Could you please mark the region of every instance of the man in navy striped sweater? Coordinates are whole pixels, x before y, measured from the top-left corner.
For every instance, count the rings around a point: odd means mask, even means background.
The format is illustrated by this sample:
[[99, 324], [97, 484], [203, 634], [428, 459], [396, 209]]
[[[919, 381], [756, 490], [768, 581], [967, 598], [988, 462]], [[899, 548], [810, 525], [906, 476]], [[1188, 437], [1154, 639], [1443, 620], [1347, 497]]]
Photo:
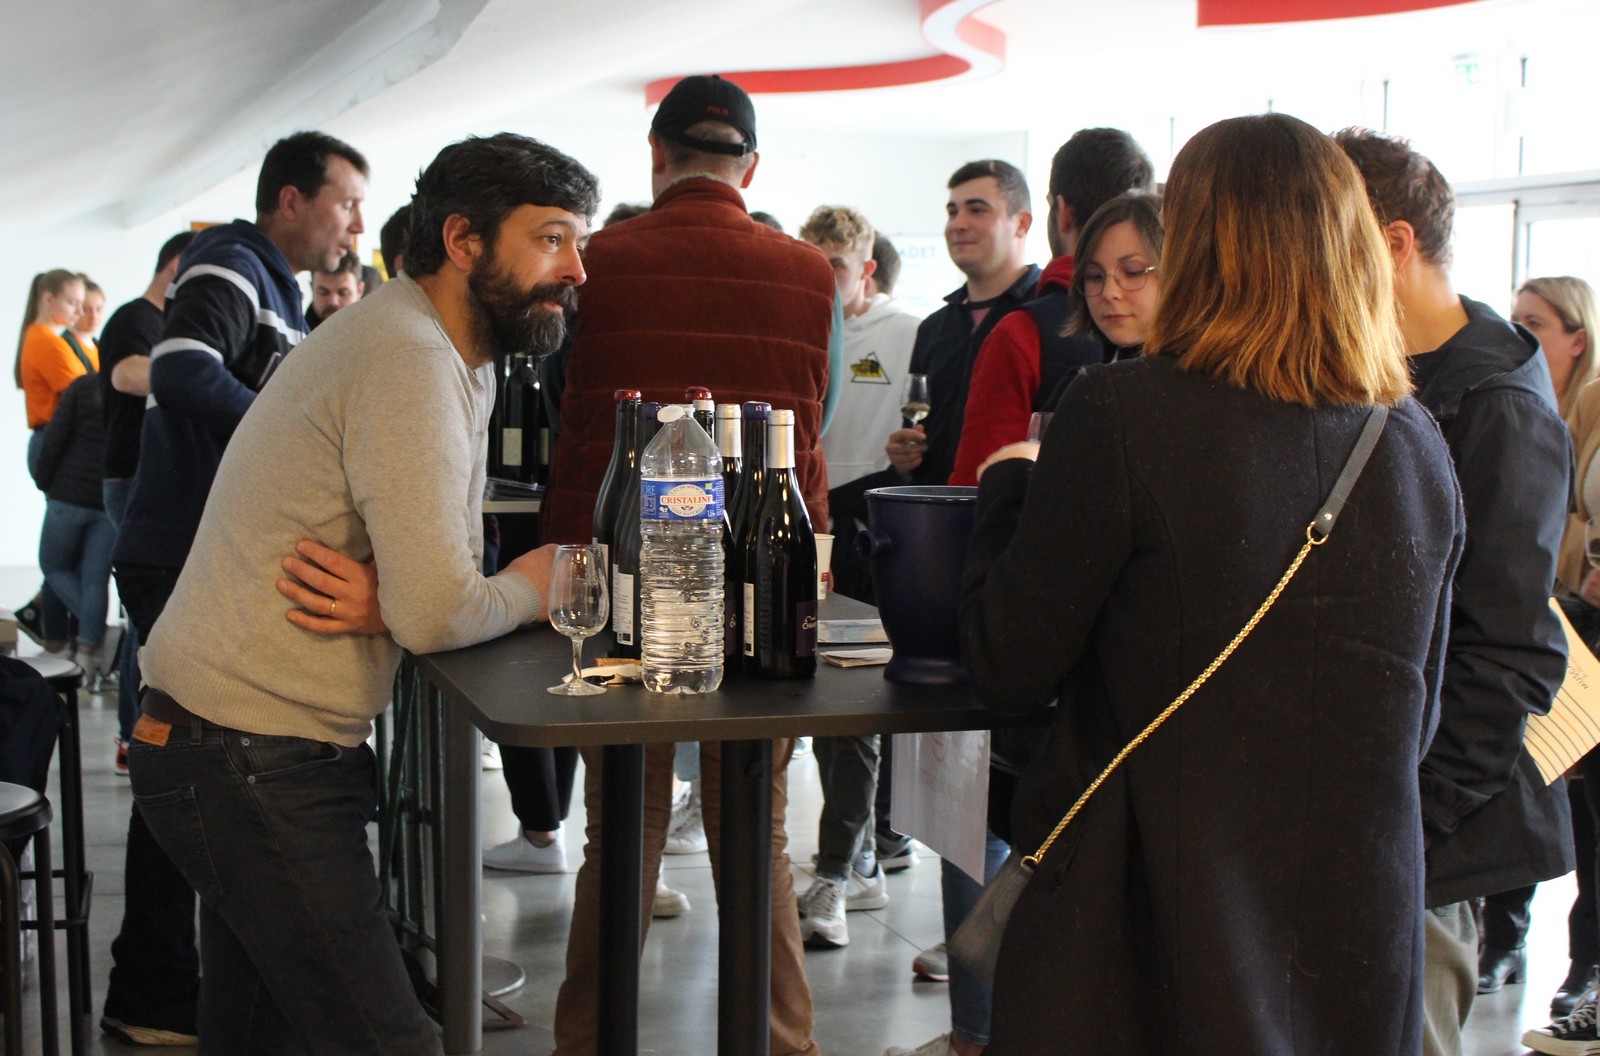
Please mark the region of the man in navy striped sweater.
[[[270, 148], [258, 178], [255, 221], [238, 220], [203, 231], [182, 254], [178, 274], [165, 306], [162, 336], [151, 352], [151, 401], [143, 424], [140, 461], [114, 551], [114, 570], [120, 596], [143, 642], [147, 641], [187, 557], [220, 461], [231, 435], [275, 367], [307, 333], [296, 272], [333, 269], [361, 232], [368, 166], [362, 155], [347, 144], [318, 132], [299, 132]], [[135, 806], [130, 824], [126, 863], [126, 909], [121, 931], [112, 948], [113, 964], [101, 1028], [135, 1045], [194, 1044], [198, 987], [194, 892], [155, 842]]]

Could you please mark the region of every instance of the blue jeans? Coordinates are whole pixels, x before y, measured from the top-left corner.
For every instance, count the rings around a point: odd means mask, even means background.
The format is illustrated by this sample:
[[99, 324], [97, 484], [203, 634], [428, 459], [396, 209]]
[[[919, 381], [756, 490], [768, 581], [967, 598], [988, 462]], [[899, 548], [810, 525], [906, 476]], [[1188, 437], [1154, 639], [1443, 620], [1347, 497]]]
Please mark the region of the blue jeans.
[[210, 727], [173, 726], [165, 746], [135, 740], [130, 749], [130, 777], [136, 805], [164, 849], [201, 898], [200, 1055], [291, 1051], [376, 1056], [438, 1056], [443, 1050], [436, 1030], [415, 996], [384, 906], [383, 892], [368, 845], [368, 826], [377, 808], [374, 755], [366, 745], [351, 748], [296, 737], [268, 736]]
[[39, 558], [46, 583], [78, 618], [78, 639], [80, 647], [85, 650], [98, 647], [104, 637], [115, 532], [104, 511], [47, 499], [45, 520], [41, 534]]
[[[133, 726], [139, 714], [139, 686], [140, 676], [138, 661], [139, 638], [133, 620], [124, 621], [124, 633], [119, 647], [118, 666], [118, 714], [119, 736], [125, 743], [130, 740]], [[115, 531], [119, 530], [125, 512], [133, 478], [115, 478], [103, 480], [103, 496], [106, 513]]]
[[[39, 593], [41, 628], [46, 639], [64, 641], [71, 637], [70, 614], [65, 604], [47, 582], [42, 584]], [[30, 478], [35, 477], [37, 464], [42, 448], [44, 426], [32, 431], [27, 449], [26, 461]]]
[[[990, 1039], [992, 994], [990, 989], [954, 957], [949, 962], [949, 992], [952, 1028], [970, 1042], [986, 1046]], [[947, 941], [955, 932], [981, 896], [983, 887], [947, 860], [941, 860], [941, 880], [945, 934]], [[986, 830], [985, 859], [985, 883], [993, 879], [1010, 852], [1010, 846], [990, 830]]]

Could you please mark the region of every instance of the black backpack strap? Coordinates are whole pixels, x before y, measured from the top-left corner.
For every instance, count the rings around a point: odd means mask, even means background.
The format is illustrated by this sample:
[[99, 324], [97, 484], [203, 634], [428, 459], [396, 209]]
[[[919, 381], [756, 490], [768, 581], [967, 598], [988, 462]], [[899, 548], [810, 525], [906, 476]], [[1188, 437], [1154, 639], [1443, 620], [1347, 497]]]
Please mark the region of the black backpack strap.
[[87, 373], [92, 374], [97, 373], [97, 368], [90, 359], [70, 328], [62, 330], [61, 335], [75, 354]]

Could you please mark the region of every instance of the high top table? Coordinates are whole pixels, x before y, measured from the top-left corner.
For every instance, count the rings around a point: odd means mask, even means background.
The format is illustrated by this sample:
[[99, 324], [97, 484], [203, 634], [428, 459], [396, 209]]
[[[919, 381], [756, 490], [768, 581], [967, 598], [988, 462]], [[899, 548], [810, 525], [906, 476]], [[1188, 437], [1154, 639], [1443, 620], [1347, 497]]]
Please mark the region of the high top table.
[[[545, 692], [571, 670], [569, 641], [546, 625], [473, 647], [413, 658], [419, 673], [437, 692], [431, 704], [443, 706], [442, 870], [437, 917], [438, 980], [446, 1053], [467, 1055], [481, 1049], [481, 837], [479, 823], [480, 731], [505, 746], [603, 746], [600, 961], [599, 1050], [605, 1056], [636, 1054], [642, 855], [643, 745], [656, 742], [722, 741], [723, 871], [719, 904], [718, 1053], [722, 1056], [765, 1056], [769, 1051], [770, 957], [771, 739], [805, 735], [828, 736], [976, 729], [1015, 724], [980, 708], [964, 686], [919, 686], [887, 682], [880, 667], [839, 668], [819, 662], [816, 678], [798, 681], [759, 680], [731, 672], [716, 693], [697, 696], [650, 694], [638, 686], [613, 687], [603, 696], [566, 698]], [[872, 618], [876, 610], [834, 595], [822, 604], [822, 619]], [[586, 657], [604, 655], [610, 636], [603, 634], [587, 642]]]

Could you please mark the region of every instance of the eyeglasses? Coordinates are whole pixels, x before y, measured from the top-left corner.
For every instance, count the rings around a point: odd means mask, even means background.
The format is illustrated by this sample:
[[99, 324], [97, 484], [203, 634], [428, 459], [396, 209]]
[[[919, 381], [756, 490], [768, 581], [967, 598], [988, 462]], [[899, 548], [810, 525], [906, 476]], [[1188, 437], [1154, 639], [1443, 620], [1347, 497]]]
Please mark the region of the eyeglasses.
[[[1113, 273], [1117, 286], [1125, 292], [1136, 292], [1144, 287], [1150, 274], [1158, 270], [1157, 266], [1140, 267], [1127, 264], [1119, 264]], [[1108, 273], [1098, 268], [1089, 268], [1082, 273], [1083, 290], [1086, 296], [1100, 296], [1104, 290]]]

